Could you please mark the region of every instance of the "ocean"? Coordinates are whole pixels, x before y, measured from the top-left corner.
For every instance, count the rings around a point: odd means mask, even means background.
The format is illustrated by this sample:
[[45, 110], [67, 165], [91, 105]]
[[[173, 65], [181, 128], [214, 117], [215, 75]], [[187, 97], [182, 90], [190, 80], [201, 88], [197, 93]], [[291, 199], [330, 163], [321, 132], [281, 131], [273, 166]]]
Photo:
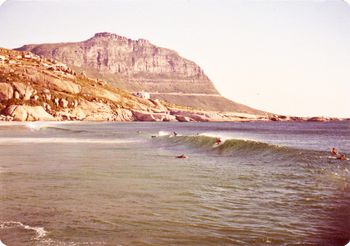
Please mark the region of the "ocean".
[[[350, 156], [350, 122], [313, 123], [309, 122], [257, 122], [235, 123], [169, 123], [134, 122], [124, 123], [51, 123], [37, 122], [33, 123], [0, 123], [0, 240], [6, 245], [237, 245], [345, 245], [350, 239], [350, 160], [343, 161], [330, 157], [330, 148], [335, 147], [346, 156]], [[216, 144], [216, 138], [221, 138], [222, 143]], [[189, 158], [175, 158], [184, 154]]]

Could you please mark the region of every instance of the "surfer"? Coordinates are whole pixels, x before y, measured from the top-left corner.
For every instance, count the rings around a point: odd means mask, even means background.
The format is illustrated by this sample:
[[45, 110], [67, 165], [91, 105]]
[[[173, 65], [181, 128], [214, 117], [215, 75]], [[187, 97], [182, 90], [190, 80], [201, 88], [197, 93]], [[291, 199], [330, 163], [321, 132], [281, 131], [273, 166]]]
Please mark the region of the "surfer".
[[223, 143], [222, 142], [221, 138], [216, 138], [215, 144], [219, 145], [219, 144]]
[[179, 159], [185, 159], [189, 157], [184, 154], [180, 155], [175, 157]]
[[337, 159], [342, 160], [347, 160], [347, 159], [345, 155], [346, 154], [340, 154], [337, 158]]
[[174, 131], [173, 134], [175, 137], [179, 134], [178, 133]]
[[333, 147], [331, 150], [331, 154], [332, 156], [336, 156], [338, 153], [337, 149]]

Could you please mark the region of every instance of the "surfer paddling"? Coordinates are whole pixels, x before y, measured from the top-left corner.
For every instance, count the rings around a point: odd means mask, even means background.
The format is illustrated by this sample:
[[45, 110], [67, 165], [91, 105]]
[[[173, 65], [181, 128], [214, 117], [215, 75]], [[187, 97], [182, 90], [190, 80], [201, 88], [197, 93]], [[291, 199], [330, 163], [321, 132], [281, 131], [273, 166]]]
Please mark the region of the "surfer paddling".
[[346, 154], [343, 154], [339, 153], [337, 149], [333, 147], [331, 150], [331, 154], [332, 158], [335, 158], [339, 160], [348, 160], [348, 158], [344, 155]]
[[341, 154], [336, 158], [339, 160], [347, 160], [346, 156], [344, 155], [346, 154]]
[[333, 147], [331, 150], [331, 155], [333, 156], [337, 156], [338, 152], [336, 148]]
[[179, 159], [185, 159], [189, 157], [184, 154], [180, 155], [175, 157]]

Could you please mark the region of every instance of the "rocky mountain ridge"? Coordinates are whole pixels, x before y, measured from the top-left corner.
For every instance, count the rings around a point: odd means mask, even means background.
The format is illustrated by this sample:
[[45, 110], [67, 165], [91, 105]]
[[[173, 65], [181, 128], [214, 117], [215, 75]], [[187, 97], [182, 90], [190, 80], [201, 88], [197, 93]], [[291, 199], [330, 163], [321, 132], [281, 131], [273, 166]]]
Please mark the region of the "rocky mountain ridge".
[[65, 64], [52, 59], [47, 59], [31, 53], [11, 50], [0, 48], [0, 120], [13, 121], [35, 121], [40, 120], [44, 121], [71, 120], [100, 121], [216, 121], [228, 121], [267, 120], [266, 116], [237, 113], [222, 113], [211, 111], [200, 111], [172, 104], [156, 99], [145, 99], [134, 96], [127, 92], [112, 86], [103, 80], [90, 78], [82, 73], [75, 71]]
[[[167, 49], [157, 47], [145, 39], [133, 40], [115, 34], [107, 33], [98, 33], [93, 37], [83, 42], [71, 43], [53, 44], [31, 45], [25, 45], [17, 50], [23, 50], [30, 51], [41, 56], [55, 59], [70, 65], [83, 68], [91, 68], [97, 70], [102, 73], [109, 73], [118, 75], [132, 84], [137, 82], [146, 84], [146, 88], [136, 88], [136, 85], [131, 85], [127, 88], [138, 89], [148, 89], [149, 84], [156, 83], [168, 83], [172, 80], [189, 81], [196, 83], [205, 85], [205, 90], [198, 91], [196, 87], [185, 87], [181, 89], [188, 92], [218, 93], [200, 67], [193, 62], [182, 58], [174, 51]], [[160, 87], [158, 91], [165, 90]]]
[[[213, 84], [200, 67], [195, 63], [180, 56], [175, 51], [157, 46], [144, 39], [133, 40], [125, 37], [110, 33], [105, 32], [96, 34], [91, 38], [83, 42], [29, 45], [25, 45], [17, 50], [28, 51], [44, 57], [57, 60], [69, 65], [79, 71], [84, 71], [88, 76], [103, 79], [115, 86], [132, 92], [139, 91], [146, 91], [150, 93], [152, 98], [165, 100], [177, 104], [205, 110], [226, 111], [256, 114], [263, 114], [263, 111], [259, 111], [238, 103], [233, 102], [221, 96], [215, 88]], [[214, 99], [211, 95], [217, 95]]]

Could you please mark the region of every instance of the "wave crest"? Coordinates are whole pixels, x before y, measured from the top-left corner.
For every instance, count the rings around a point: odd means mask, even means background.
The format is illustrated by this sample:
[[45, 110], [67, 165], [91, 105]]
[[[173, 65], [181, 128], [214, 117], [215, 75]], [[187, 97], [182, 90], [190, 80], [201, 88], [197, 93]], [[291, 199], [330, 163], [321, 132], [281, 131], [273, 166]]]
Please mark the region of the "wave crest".
[[299, 155], [304, 151], [284, 146], [281, 146], [252, 140], [242, 139], [234, 139], [226, 137], [220, 137], [221, 143], [217, 144], [216, 142], [218, 137], [202, 134], [196, 135], [181, 136], [171, 137], [167, 136], [159, 137], [159, 141], [163, 142], [168, 143], [174, 146], [186, 146], [196, 152], [203, 152], [223, 155], [236, 156], [272, 156], [270, 155], [277, 156], [275, 155], [283, 156], [287, 158], [293, 158], [296, 156], [302, 157]]

